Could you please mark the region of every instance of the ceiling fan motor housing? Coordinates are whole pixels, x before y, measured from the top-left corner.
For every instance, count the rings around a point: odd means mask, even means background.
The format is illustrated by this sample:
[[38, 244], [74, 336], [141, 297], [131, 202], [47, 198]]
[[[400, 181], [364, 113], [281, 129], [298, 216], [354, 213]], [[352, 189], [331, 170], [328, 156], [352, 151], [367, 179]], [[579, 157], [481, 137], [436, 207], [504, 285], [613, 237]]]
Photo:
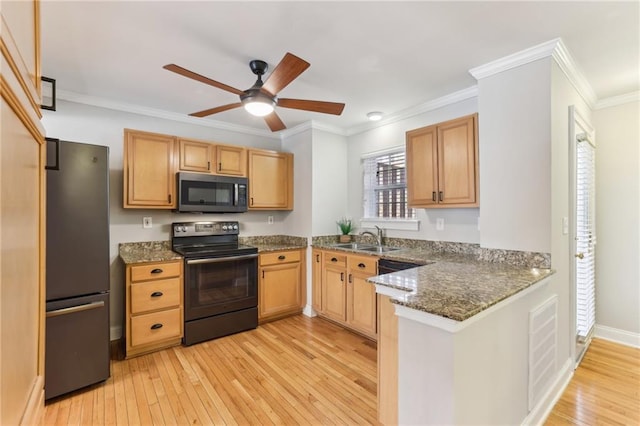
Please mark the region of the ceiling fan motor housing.
[[251, 60], [249, 64], [251, 69], [253, 73], [259, 76], [261, 76], [265, 74], [268, 68], [268, 64], [264, 61], [260, 60]]

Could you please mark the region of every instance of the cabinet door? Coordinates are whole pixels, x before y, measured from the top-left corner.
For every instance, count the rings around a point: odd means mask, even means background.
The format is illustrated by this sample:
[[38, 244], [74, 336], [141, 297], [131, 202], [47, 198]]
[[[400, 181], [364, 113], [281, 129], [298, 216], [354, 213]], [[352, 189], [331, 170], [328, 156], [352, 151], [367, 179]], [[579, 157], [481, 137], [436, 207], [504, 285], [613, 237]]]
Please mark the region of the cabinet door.
[[407, 133], [406, 142], [406, 172], [408, 199], [408, 203], [410, 207], [427, 206], [437, 204], [438, 188], [438, 150], [436, 125], [424, 128], [413, 131]]
[[438, 196], [440, 204], [473, 204], [477, 203], [476, 190], [476, 160], [475, 127], [475, 116], [470, 116], [440, 124], [437, 129], [438, 151], [438, 172], [439, 192]]
[[388, 296], [378, 295], [378, 410], [378, 420], [383, 424], [397, 424], [398, 370], [398, 320], [395, 314], [393, 305]]
[[211, 172], [211, 166], [212, 150], [213, 144], [185, 139], [178, 139], [179, 151], [179, 170], [184, 171], [207, 172]]
[[216, 145], [215, 150], [215, 161], [216, 165], [215, 170], [215, 174], [225, 175], [246, 176], [246, 151], [243, 147], [220, 145]]
[[168, 209], [175, 208], [175, 182], [174, 149], [175, 139], [171, 136], [135, 131], [125, 130], [124, 170], [125, 174], [124, 183], [124, 208], [159, 208]]
[[248, 174], [249, 182], [249, 209], [286, 210], [293, 210], [293, 157], [291, 154], [272, 151], [253, 150], [249, 150], [248, 154], [249, 158], [249, 170]]
[[355, 329], [371, 336], [375, 336], [376, 332], [376, 297], [375, 286], [365, 280], [372, 274], [366, 274], [350, 271], [348, 279], [347, 302], [347, 321], [349, 326]]
[[301, 306], [301, 288], [300, 284], [301, 266], [299, 262], [270, 266], [261, 268], [259, 288], [259, 319], [263, 319], [276, 316], [294, 311], [300, 310]]
[[322, 252], [321, 250], [313, 249], [312, 252], [312, 308], [318, 313], [322, 313], [322, 282], [321, 284], [322, 276], [322, 267], [323, 263]]
[[323, 271], [322, 282], [322, 300], [321, 298], [322, 313], [329, 318], [342, 322], [346, 322], [346, 288], [345, 284], [346, 276], [346, 268], [337, 268], [327, 265]]

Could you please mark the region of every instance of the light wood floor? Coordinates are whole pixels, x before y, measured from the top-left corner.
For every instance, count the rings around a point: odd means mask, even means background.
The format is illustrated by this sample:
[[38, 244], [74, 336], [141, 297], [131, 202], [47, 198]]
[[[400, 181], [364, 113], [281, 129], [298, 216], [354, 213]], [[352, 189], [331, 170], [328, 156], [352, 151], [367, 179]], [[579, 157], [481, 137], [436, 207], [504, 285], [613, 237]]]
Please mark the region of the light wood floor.
[[181, 346], [127, 360], [113, 360], [111, 366], [111, 378], [103, 383], [47, 402], [44, 417], [46, 425], [133, 424], [147, 425], [154, 424], [206, 425], [233, 424], [376, 424], [376, 344], [323, 320], [299, 315], [260, 326], [258, 329], [187, 347]]
[[[255, 330], [188, 347], [177, 347], [128, 360], [113, 360], [110, 380], [47, 402], [44, 419], [46, 425], [135, 424], [216, 424], [376, 424], [376, 347], [374, 343], [318, 318], [311, 319], [300, 315], [261, 326]], [[640, 350], [594, 339], [574, 377], [547, 420], [547, 425], [640, 425]]]
[[593, 340], [584, 357], [582, 362], [576, 370], [572, 379], [562, 396], [553, 409], [545, 425], [640, 425], [640, 350], [597, 339]]

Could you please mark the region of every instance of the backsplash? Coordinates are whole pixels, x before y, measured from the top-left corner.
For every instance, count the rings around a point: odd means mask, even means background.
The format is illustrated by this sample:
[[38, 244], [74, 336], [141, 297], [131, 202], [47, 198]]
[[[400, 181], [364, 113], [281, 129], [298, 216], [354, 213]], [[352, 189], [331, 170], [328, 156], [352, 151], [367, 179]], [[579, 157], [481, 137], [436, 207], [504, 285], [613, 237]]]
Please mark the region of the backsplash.
[[[496, 263], [505, 263], [517, 266], [521, 266], [547, 269], [551, 267], [551, 257], [549, 253], [543, 253], [509, 250], [481, 248], [479, 244], [421, 240], [399, 238], [383, 237], [383, 245], [394, 247], [398, 247], [416, 249], [441, 253], [451, 253], [472, 255], [481, 261]], [[335, 235], [329, 235], [327, 236], [318, 236], [312, 238], [312, 245], [316, 245], [320, 246], [338, 243], [339, 236]], [[376, 241], [373, 237], [369, 236], [354, 235], [352, 240], [359, 243], [376, 245]]]

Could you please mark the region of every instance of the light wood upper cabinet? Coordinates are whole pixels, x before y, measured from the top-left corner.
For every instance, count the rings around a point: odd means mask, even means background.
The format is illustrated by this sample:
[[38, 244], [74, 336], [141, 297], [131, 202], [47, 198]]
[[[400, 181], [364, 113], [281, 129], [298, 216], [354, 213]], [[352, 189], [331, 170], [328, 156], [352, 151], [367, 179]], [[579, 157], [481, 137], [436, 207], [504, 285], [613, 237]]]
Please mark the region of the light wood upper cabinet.
[[178, 138], [178, 170], [183, 171], [210, 173], [220, 175], [246, 176], [246, 150], [243, 146], [222, 145], [184, 138]]
[[171, 136], [125, 129], [124, 166], [124, 208], [169, 209], [175, 208], [175, 169], [174, 160], [175, 138]]
[[249, 210], [293, 210], [293, 155], [289, 153], [249, 149], [248, 154], [249, 202]]
[[410, 207], [428, 207], [432, 208], [455, 207], [478, 207], [479, 201], [477, 122], [477, 114], [472, 115], [407, 132], [406, 139], [408, 200]]
[[245, 147], [224, 145], [215, 145], [215, 158], [214, 163], [216, 166], [213, 173], [224, 175], [246, 176], [246, 166], [247, 162], [246, 155], [246, 151]]
[[211, 169], [213, 150], [214, 145], [204, 142], [180, 138], [178, 141], [178, 156], [179, 160], [178, 167], [180, 171], [206, 172], [207, 173], [211, 172]]
[[259, 272], [259, 304], [258, 309], [260, 322], [302, 312], [305, 289], [304, 269], [304, 250], [289, 250], [260, 254], [259, 261], [260, 265]]

